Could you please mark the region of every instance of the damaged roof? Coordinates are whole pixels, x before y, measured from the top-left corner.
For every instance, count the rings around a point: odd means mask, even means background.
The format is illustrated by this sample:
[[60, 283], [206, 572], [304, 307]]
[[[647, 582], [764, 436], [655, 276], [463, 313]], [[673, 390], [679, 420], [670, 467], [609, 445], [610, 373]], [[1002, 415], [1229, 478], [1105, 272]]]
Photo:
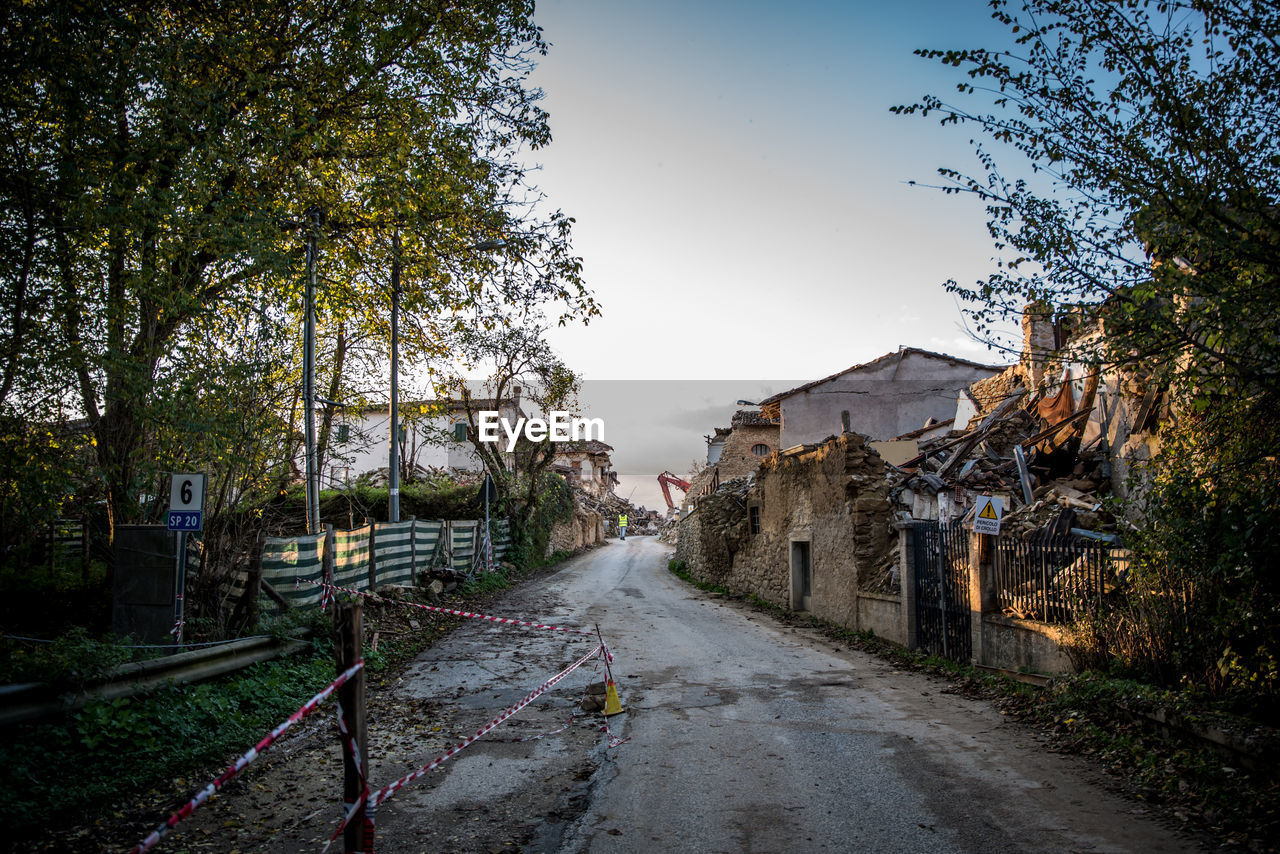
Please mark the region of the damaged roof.
[[902, 347], [897, 351], [886, 354], [871, 361], [853, 366], [833, 374], [774, 395], [760, 402], [761, 406], [773, 404], [849, 374], [877, 366], [893, 358], [903, 358], [913, 354], [945, 362], [952, 365], [977, 368], [997, 372], [1006, 370], [1008, 366], [987, 365], [944, 354], [913, 347]]
[[731, 424], [733, 427], [744, 426], [775, 426], [779, 425], [781, 419], [775, 418], [771, 418], [756, 410], [744, 410], [737, 410], [732, 417]]

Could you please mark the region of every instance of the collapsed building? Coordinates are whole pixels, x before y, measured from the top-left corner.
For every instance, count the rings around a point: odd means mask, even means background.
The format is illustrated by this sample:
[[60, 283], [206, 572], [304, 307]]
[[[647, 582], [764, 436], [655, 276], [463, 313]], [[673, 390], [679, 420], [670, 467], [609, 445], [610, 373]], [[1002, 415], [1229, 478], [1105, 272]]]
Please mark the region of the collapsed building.
[[647, 524], [656, 528], [655, 515], [636, 508], [615, 493], [619, 478], [611, 462], [612, 446], [597, 440], [559, 443], [550, 470], [566, 479], [573, 497], [572, 517], [554, 524], [547, 546], [547, 556], [557, 551], [574, 552], [603, 544], [608, 537], [617, 533], [617, 520], [620, 515], [626, 515], [634, 521], [632, 529], [635, 533], [645, 533]]
[[[1132, 375], [1100, 372], [1085, 360], [1088, 332], [1074, 334], [1034, 307], [1024, 315], [1023, 351], [1016, 365], [985, 370], [955, 394], [952, 416], [895, 436], [874, 438], [851, 427], [857, 415], [846, 407], [833, 415], [842, 430], [821, 439], [784, 448], [765, 457], [756, 470], [698, 496], [680, 523], [676, 555], [696, 577], [857, 630], [870, 630], [897, 643], [995, 667], [1051, 673], [1072, 669], [1063, 647], [1064, 627], [1088, 598], [1104, 595], [1125, 563], [1120, 522], [1107, 513], [1109, 495], [1127, 495], [1130, 470], [1158, 450], [1161, 396]], [[999, 527], [999, 537], [974, 536], [972, 519], [980, 507]]]

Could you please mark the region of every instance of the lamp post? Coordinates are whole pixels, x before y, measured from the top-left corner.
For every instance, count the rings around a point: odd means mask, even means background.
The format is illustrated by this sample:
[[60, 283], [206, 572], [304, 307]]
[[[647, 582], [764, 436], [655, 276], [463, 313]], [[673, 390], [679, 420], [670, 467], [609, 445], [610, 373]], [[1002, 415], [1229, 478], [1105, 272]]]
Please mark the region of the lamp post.
[[401, 249], [400, 236], [398, 230], [393, 234], [393, 252], [391, 276], [392, 295], [391, 318], [390, 410], [389, 463], [389, 493], [388, 522], [400, 522], [399, 479], [400, 460], [399, 447], [400, 431], [398, 413], [399, 398], [398, 377], [398, 330], [401, 287]]
[[315, 297], [317, 238], [320, 215], [319, 209], [313, 206], [306, 211], [309, 222], [306, 263], [304, 342], [304, 375], [303, 380], [306, 484], [307, 530], [309, 534], [316, 534], [320, 532], [318, 456], [316, 446], [315, 403], [315, 364], [316, 338]]
[[[402, 264], [400, 236], [398, 230], [393, 234], [393, 250], [391, 276], [391, 322], [389, 450], [388, 454], [389, 486], [388, 520], [392, 522], [400, 522], [400, 455], [399, 450], [400, 430], [398, 413], [399, 399], [398, 365], [399, 359], [399, 338], [398, 334]], [[502, 239], [491, 239], [466, 247], [467, 250], [491, 251], [506, 247], [506, 241]]]

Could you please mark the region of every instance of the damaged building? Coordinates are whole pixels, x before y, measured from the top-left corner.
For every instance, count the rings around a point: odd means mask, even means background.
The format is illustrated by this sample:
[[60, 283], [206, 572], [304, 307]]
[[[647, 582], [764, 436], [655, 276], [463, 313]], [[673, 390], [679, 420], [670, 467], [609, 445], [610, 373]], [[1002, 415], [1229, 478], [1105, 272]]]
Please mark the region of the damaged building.
[[[884, 414], [914, 411], [886, 406], [871, 415], [842, 410], [839, 433], [787, 446], [787, 415], [787, 400], [805, 394], [797, 389], [765, 402], [779, 408], [782, 449], [763, 460], [755, 471], [736, 479], [724, 478], [681, 520], [676, 555], [698, 577], [855, 630], [869, 630], [903, 645], [998, 668], [1053, 673], [1072, 669], [1063, 645], [1064, 627], [1093, 598], [1104, 596], [1127, 561], [1117, 522], [1106, 513], [1105, 497], [1125, 488], [1125, 474], [1157, 448], [1161, 398], [1133, 375], [1099, 373], [1084, 358], [1091, 329], [1074, 329], [1032, 308], [1024, 316], [1024, 347], [1019, 363], [1003, 368], [960, 364], [978, 375], [955, 390], [945, 419], [932, 412], [913, 430], [878, 436], [853, 426], [891, 423]], [[975, 511], [994, 515], [992, 504], [1001, 510], [998, 538], [972, 532]], [[892, 360], [872, 363], [880, 373]], [[862, 398], [874, 408], [878, 396]]]

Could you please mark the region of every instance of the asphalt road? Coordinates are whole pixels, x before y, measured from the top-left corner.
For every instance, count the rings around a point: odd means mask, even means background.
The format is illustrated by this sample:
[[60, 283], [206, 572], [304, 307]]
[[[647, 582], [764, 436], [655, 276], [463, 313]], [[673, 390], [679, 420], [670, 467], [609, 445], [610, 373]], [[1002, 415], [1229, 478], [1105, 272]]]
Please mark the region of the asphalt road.
[[[598, 625], [617, 658], [613, 669], [627, 713], [610, 719], [610, 726], [629, 742], [609, 750], [594, 718], [579, 717], [563, 732], [532, 741], [511, 741], [563, 726], [586, 684], [600, 676], [584, 669], [431, 776], [396, 795], [378, 813], [379, 850], [404, 851], [714, 852], [1193, 851], [1196, 845], [1155, 823], [1141, 806], [1108, 792], [1085, 762], [1045, 751], [1031, 731], [1006, 719], [989, 704], [947, 692], [945, 681], [900, 671], [872, 656], [835, 647], [814, 632], [782, 626], [768, 616], [693, 589], [665, 570], [669, 548], [652, 538], [633, 537], [580, 556], [554, 575], [516, 590], [494, 612], [581, 628]], [[465, 626], [414, 662], [398, 691], [450, 725], [401, 760], [401, 769], [487, 721], [591, 646], [562, 636], [477, 623]], [[397, 773], [390, 759], [376, 776]]]

